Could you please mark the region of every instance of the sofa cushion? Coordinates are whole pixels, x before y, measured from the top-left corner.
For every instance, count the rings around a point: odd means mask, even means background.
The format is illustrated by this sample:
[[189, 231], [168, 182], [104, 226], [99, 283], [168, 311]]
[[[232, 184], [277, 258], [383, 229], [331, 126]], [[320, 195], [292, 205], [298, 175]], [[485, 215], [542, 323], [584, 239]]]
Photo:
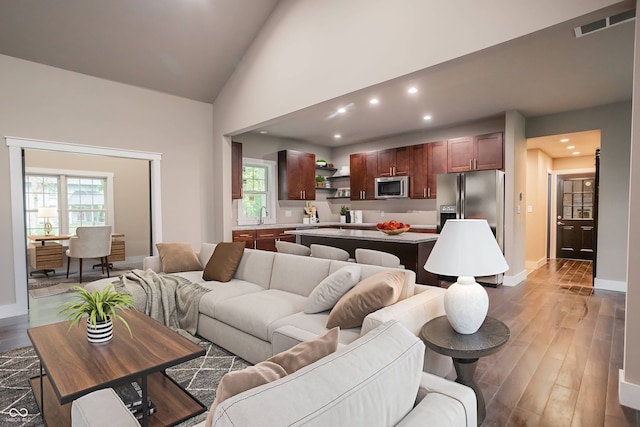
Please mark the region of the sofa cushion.
[[156, 245], [161, 259], [163, 272], [167, 273], [171, 273], [187, 271], [200, 270], [203, 268], [190, 243], [157, 243]]
[[234, 277], [238, 279], [257, 284], [265, 289], [269, 288], [273, 267], [274, 260], [276, 253], [274, 252], [250, 249], [245, 249], [241, 260]]
[[420, 382], [424, 344], [397, 322], [389, 322], [357, 340], [350, 345], [286, 377], [244, 392], [229, 399], [219, 405], [215, 412], [213, 425], [217, 427], [262, 425], [277, 426], [290, 425], [329, 426], [348, 425], [353, 427], [381, 425], [389, 426], [397, 424], [413, 407]]
[[233, 277], [242, 257], [245, 247], [245, 242], [219, 242], [216, 246], [212, 255], [205, 267], [203, 274], [203, 280], [208, 281], [213, 281], [228, 282]]
[[269, 327], [274, 321], [298, 312], [301, 312], [304, 306], [305, 298], [299, 295], [274, 289], [260, 291], [226, 299], [215, 305], [215, 318], [226, 324], [267, 342], [269, 341]]
[[316, 286], [309, 296], [305, 304], [304, 312], [310, 314], [317, 313], [332, 309], [342, 296], [360, 281], [360, 267], [356, 265], [346, 266], [329, 275]]
[[273, 268], [270, 283], [270, 289], [277, 289], [297, 294], [305, 297], [309, 296], [315, 287], [324, 279], [329, 275], [330, 260], [310, 257], [302, 257], [295, 255], [280, 253], [275, 253]]
[[216, 318], [216, 307], [218, 303], [227, 299], [250, 293], [265, 291], [262, 287], [256, 284], [237, 279], [233, 279], [228, 282], [222, 282], [210, 281], [199, 283], [204, 287], [213, 291], [203, 295], [199, 303], [199, 312], [213, 318]]
[[276, 363], [282, 367], [288, 374], [292, 374], [301, 368], [311, 364], [336, 351], [338, 346], [339, 328], [334, 328], [324, 334], [311, 340], [303, 342], [287, 350], [277, 354], [267, 360]]
[[[327, 331], [326, 325], [329, 314], [329, 312], [318, 313], [314, 314], [307, 314], [300, 312], [275, 321], [269, 326], [269, 342], [273, 342], [273, 336], [276, 330], [283, 326], [289, 325], [319, 335], [326, 333]], [[347, 345], [357, 339], [361, 336], [361, 328], [350, 328], [348, 329], [341, 329], [339, 335], [339, 343]]]
[[[406, 278], [399, 299], [399, 300], [403, 300], [415, 294], [416, 278], [416, 273], [410, 270], [398, 269], [400, 271], [404, 271]], [[361, 280], [369, 277], [382, 271], [386, 271], [391, 270], [387, 267], [376, 266], [374, 265], [360, 264], [361, 270]], [[332, 260], [330, 268], [330, 274], [345, 266], [352, 264], [347, 262]]]
[[398, 299], [405, 280], [404, 272], [399, 270], [389, 270], [378, 273], [363, 280], [357, 284], [341, 298], [331, 312], [327, 321], [327, 328], [332, 328], [338, 326], [342, 328], [350, 328], [360, 326], [367, 315], [379, 309], [395, 303]]
[[198, 257], [200, 261], [203, 266], [206, 266], [214, 251], [216, 246], [216, 244], [210, 243], [202, 243]]
[[205, 426], [211, 426], [216, 407], [229, 398], [245, 391], [270, 382], [274, 381], [287, 375], [285, 369], [277, 363], [269, 361], [264, 361], [240, 370], [229, 372], [223, 376], [217, 388], [215, 398], [205, 422]]

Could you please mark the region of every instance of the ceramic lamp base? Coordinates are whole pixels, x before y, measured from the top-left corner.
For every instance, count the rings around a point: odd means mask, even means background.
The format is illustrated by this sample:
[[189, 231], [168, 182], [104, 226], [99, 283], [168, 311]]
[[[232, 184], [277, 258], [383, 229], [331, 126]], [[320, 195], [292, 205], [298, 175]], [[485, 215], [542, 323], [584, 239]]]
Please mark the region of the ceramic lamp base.
[[455, 331], [461, 334], [474, 334], [480, 327], [486, 318], [489, 304], [488, 295], [485, 289], [475, 281], [474, 277], [466, 276], [459, 276], [456, 283], [450, 286], [445, 293], [444, 300], [445, 312], [448, 320]]

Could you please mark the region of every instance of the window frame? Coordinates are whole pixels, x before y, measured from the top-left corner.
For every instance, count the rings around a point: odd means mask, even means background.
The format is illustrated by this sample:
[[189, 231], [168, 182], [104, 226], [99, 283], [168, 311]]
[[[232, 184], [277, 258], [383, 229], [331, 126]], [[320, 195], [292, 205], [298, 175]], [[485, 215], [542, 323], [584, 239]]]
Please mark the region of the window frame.
[[[51, 168], [25, 167], [25, 175], [46, 176], [54, 176], [58, 178], [58, 229], [60, 234], [70, 234], [69, 231], [67, 189], [67, 178], [105, 179], [105, 206], [106, 216], [105, 221], [106, 225], [115, 226], [114, 222], [114, 203], [113, 184], [114, 172], [74, 170]], [[26, 196], [26, 188], [23, 188], [23, 196]], [[25, 214], [33, 210], [27, 210], [25, 205]], [[30, 224], [25, 224], [26, 229]]]
[[[267, 215], [264, 217], [263, 224], [275, 224], [277, 216], [276, 211], [277, 182], [276, 177], [276, 161], [243, 157], [242, 162], [243, 169], [247, 166], [267, 167]], [[260, 219], [244, 217], [243, 202], [242, 198], [238, 199], [237, 208], [237, 219], [238, 225], [255, 225], [260, 223]], [[245, 192], [243, 188], [243, 197], [244, 197]]]

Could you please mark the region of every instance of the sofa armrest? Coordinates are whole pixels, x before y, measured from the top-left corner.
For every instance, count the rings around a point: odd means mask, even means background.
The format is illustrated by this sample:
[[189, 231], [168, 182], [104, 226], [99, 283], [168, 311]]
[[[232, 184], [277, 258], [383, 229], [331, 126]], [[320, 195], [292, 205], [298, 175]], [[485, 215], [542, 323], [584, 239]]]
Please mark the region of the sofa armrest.
[[426, 419], [435, 425], [442, 426], [454, 426], [477, 427], [477, 403], [475, 392], [470, 387], [427, 373], [423, 372], [418, 393], [416, 406], [398, 425], [398, 427], [423, 426]]
[[143, 259], [143, 270], [151, 269], [152, 270], [157, 273], [163, 272], [162, 268], [162, 264], [160, 256], [148, 256]]
[[72, 402], [71, 417], [72, 427], [108, 427], [112, 426], [133, 427], [139, 427], [139, 423], [134, 416], [125, 406], [125, 405], [112, 388], [106, 388], [88, 394], [77, 399]]
[[[408, 298], [374, 312], [366, 316], [361, 329], [361, 336], [389, 320], [397, 320], [417, 337], [426, 322], [444, 314], [444, 296], [446, 289], [432, 286], [416, 285], [418, 293]], [[453, 367], [451, 358], [439, 354], [428, 348], [425, 350], [424, 371], [432, 373], [443, 377], [450, 373]]]
[[[315, 338], [319, 336], [318, 334], [289, 325], [285, 325], [275, 330], [272, 336], [272, 351], [274, 355], [290, 349], [296, 345]], [[346, 345], [338, 343], [338, 349], [343, 347]]]

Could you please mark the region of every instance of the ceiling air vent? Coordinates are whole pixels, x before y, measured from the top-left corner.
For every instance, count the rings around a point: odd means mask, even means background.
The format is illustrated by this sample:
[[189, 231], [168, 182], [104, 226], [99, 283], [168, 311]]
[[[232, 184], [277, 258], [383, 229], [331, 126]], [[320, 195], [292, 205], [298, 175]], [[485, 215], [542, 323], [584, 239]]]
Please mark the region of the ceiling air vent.
[[605, 18], [574, 28], [575, 36], [580, 37], [618, 25], [635, 19], [635, 9], [627, 11]]

